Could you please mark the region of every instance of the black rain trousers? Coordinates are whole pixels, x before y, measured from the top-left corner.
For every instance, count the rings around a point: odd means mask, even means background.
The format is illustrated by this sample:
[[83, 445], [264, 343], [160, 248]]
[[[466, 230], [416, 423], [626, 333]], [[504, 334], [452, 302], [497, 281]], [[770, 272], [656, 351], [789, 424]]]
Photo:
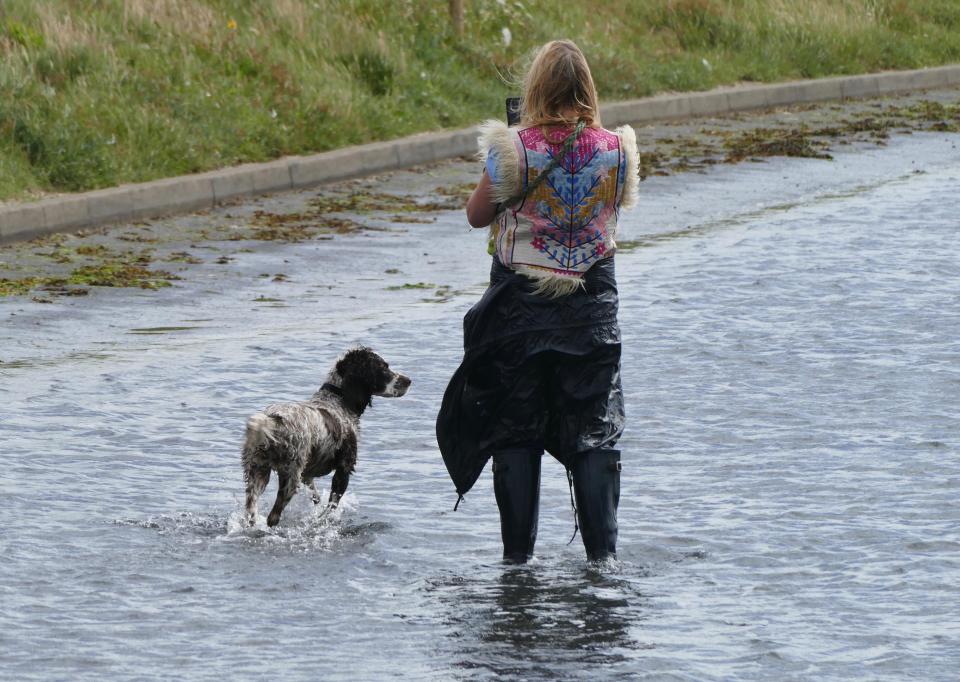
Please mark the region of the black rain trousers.
[[504, 266], [494, 257], [489, 289], [464, 317], [464, 359], [446, 388], [436, 426], [438, 443], [448, 471], [459, 495], [464, 495], [474, 484], [493, 453], [518, 448], [543, 448], [567, 467], [578, 452], [614, 446], [622, 433], [625, 420], [620, 379], [621, 338], [617, 320], [618, 298], [613, 257], [596, 262], [584, 276], [585, 286], [572, 294], [554, 299], [535, 294], [530, 279]]

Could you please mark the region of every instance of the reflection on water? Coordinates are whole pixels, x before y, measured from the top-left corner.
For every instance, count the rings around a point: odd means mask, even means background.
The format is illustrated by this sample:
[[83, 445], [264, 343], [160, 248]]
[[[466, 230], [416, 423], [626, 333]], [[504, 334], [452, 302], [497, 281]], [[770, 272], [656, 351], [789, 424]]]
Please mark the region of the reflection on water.
[[604, 668], [631, 660], [625, 652], [645, 648], [630, 635], [630, 628], [643, 619], [643, 597], [625, 580], [594, 570], [547, 570], [538, 562], [525, 567], [504, 567], [487, 582], [455, 579], [440, 589], [442, 609], [447, 613], [456, 649], [456, 665], [467, 670], [477, 670], [524, 679], [562, 675], [573, 665], [577, 668], [592, 663]]

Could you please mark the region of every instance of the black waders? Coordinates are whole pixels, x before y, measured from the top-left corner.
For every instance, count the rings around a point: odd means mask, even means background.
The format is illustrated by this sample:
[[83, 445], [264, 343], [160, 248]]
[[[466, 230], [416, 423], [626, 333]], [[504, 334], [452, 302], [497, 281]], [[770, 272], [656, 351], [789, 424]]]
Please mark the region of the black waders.
[[618, 532], [617, 511], [620, 494], [620, 451], [611, 449], [596, 449], [577, 454], [570, 465], [580, 531], [588, 559], [593, 561], [616, 557], [616, 544]]
[[500, 515], [504, 560], [511, 563], [525, 563], [532, 557], [537, 534], [540, 487], [540, 479], [542, 451], [521, 448], [502, 451], [493, 456], [493, 474], [495, 495]]
[[566, 467], [581, 510], [578, 517], [588, 558], [601, 559], [615, 554], [617, 533], [616, 512], [619, 495], [619, 474], [609, 467], [618, 465], [619, 451], [613, 449], [623, 430], [625, 421], [620, 377], [621, 337], [617, 319], [618, 298], [613, 258], [606, 258], [594, 264], [584, 276], [584, 286], [563, 298], [552, 299], [536, 294], [530, 279], [492, 259], [490, 287], [464, 318], [464, 358], [446, 389], [436, 425], [438, 444], [460, 500], [472, 488], [492, 455], [494, 486], [500, 517], [505, 560], [523, 563], [533, 555], [538, 522], [541, 456], [546, 450]]

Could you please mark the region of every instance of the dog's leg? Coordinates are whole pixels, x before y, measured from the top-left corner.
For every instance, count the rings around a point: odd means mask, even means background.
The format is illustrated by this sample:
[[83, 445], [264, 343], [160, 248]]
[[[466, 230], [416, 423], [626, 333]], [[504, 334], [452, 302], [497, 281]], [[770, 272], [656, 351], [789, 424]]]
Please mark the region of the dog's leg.
[[[322, 520], [338, 506], [339, 502], [346, 490], [349, 480], [349, 471], [345, 469], [337, 469], [334, 474], [331, 484], [331, 492], [327, 504], [320, 514], [318, 518]], [[314, 501], [319, 503], [319, 495], [314, 489]]]
[[322, 499], [316, 487], [315, 480], [312, 478], [305, 482], [311, 492], [311, 499], [315, 505], [320, 503]]
[[268, 517], [268, 526], [272, 527], [278, 524], [281, 516], [282, 512], [292, 498], [296, 491], [300, 481], [300, 476], [291, 471], [278, 471], [279, 487], [277, 497], [274, 505]]
[[252, 466], [245, 474], [247, 483], [246, 488], [246, 513], [249, 525], [254, 525], [256, 520], [257, 505], [259, 497], [263, 492], [267, 485], [269, 480], [271, 468], [263, 466]]
[[331, 491], [328, 503], [328, 507], [336, 507], [346, 490], [349, 482], [350, 475], [350, 471], [344, 468], [338, 468], [335, 472], [331, 484]]

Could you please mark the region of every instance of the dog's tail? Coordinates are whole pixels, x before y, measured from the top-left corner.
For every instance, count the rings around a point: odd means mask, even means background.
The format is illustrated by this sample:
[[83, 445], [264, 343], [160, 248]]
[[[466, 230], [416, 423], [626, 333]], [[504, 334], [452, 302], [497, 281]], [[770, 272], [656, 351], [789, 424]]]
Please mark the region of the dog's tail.
[[247, 420], [246, 427], [245, 451], [251, 451], [261, 449], [277, 441], [277, 436], [276, 429], [278, 425], [278, 418], [272, 417], [263, 412], [257, 412]]

